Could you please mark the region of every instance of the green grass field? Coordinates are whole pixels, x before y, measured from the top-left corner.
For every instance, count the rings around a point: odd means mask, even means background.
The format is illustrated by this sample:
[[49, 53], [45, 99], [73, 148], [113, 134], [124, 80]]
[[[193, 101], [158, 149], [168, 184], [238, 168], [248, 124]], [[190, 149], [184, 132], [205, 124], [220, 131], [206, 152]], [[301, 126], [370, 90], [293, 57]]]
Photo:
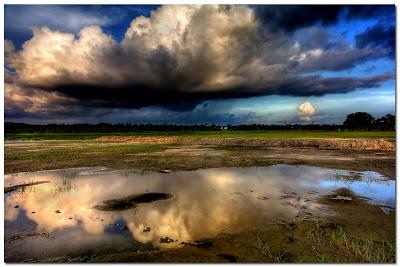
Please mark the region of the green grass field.
[[211, 137], [232, 138], [236, 137], [251, 138], [301, 138], [395, 138], [395, 132], [373, 131], [313, 131], [291, 130], [278, 130], [274, 131], [167, 131], [163, 132], [159, 131], [145, 132], [113, 133], [29, 133], [9, 134], [5, 134], [5, 140], [92, 140], [102, 136], [112, 135], [133, 136], [172, 136], [195, 137]]
[[143, 153], [148, 153], [161, 151], [164, 149], [161, 145], [153, 144], [131, 144], [133, 145], [123, 144], [125, 145], [107, 146], [98, 146], [78, 147], [58, 148], [54, 148], [44, 149], [39, 152], [33, 152], [29, 151], [27, 152], [9, 153], [5, 153], [5, 160], [9, 161], [18, 160], [38, 160], [36, 161], [44, 160], [57, 159], [61, 160], [72, 159], [77, 159], [81, 158], [83, 154], [88, 153], [101, 153], [120, 154], [124, 154], [128, 153], [132, 154]]

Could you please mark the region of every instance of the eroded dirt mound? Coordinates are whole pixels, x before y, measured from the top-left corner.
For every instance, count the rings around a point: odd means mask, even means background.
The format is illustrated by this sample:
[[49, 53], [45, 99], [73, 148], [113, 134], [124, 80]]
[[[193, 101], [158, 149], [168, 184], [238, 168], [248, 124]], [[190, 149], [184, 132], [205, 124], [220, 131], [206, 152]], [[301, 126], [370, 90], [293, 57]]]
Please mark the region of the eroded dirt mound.
[[[383, 150], [394, 151], [395, 149], [395, 143], [385, 140], [371, 140], [363, 139], [365, 140], [353, 139], [293, 139], [271, 140], [243, 140], [237, 140], [243, 143], [243, 145], [253, 145], [258, 146], [260, 145], [274, 147], [311, 147], [327, 149], [354, 150]], [[230, 142], [235, 142], [234, 140], [230, 140]]]
[[158, 144], [171, 144], [178, 143], [178, 141], [179, 137], [175, 136], [164, 136], [160, 137], [142, 136], [103, 136], [96, 139], [96, 140], [100, 141], [115, 142], [124, 142], [136, 144], [135, 143], [141, 144], [143, 143]]
[[191, 144], [210, 145], [246, 146], [284, 147], [310, 147], [326, 149], [355, 150], [365, 150], [388, 151], [395, 151], [395, 141], [380, 139], [329, 139], [270, 139], [248, 138], [222, 138], [206, 137], [196, 138], [172, 136], [145, 137], [141, 136], [104, 136], [97, 139], [99, 141], [106, 141], [130, 143], [140, 143], [163, 144], [174, 144], [187, 145]]

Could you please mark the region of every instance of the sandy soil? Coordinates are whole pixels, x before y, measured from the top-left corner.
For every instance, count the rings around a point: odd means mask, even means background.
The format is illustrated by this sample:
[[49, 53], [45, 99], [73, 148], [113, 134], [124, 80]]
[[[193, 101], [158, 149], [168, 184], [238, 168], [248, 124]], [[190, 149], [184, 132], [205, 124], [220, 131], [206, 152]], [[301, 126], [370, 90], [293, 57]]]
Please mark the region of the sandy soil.
[[352, 150], [358, 150], [395, 151], [395, 142], [392, 140], [386, 140], [382, 139], [378, 140], [374, 139], [338, 139], [334, 138], [330, 139], [315, 138], [311, 139], [299, 139], [295, 138], [291, 139], [270, 139], [248, 138], [223, 138], [201, 137], [202, 138], [179, 137], [175, 136], [171, 137], [153, 137], [131, 136], [104, 136], [97, 139], [98, 141], [132, 143], [143, 143], [166, 144], [170, 144], [191, 145], [195, 144], [206, 145], [218, 145], [241, 146], [252, 146], [275, 147], [308, 147], [329, 149]]

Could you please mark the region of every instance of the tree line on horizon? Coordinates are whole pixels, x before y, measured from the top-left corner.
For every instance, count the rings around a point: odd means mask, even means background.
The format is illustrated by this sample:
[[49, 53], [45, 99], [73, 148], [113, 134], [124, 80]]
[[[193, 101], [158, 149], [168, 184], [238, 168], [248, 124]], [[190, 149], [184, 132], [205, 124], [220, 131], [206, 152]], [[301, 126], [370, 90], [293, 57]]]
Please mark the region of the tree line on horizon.
[[390, 113], [380, 118], [375, 119], [371, 114], [364, 112], [356, 112], [348, 115], [342, 125], [336, 124], [286, 124], [282, 125], [268, 124], [221, 125], [211, 124], [182, 125], [176, 124], [139, 124], [123, 123], [115, 124], [103, 123], [91, 124], [87, 123], [69, 124], [48, 124], [44, 125], [23, 123], [5, 122], [5, 133], [71, 133], [89, 132], [93, 133], [98, 132], [116, 132], [157, 131], [205, 131], [228, 130], [327, 130], [346, 131], [362, 130], [369, 131], [373, 130], [388, 131], [395, 131], [395, 116]]

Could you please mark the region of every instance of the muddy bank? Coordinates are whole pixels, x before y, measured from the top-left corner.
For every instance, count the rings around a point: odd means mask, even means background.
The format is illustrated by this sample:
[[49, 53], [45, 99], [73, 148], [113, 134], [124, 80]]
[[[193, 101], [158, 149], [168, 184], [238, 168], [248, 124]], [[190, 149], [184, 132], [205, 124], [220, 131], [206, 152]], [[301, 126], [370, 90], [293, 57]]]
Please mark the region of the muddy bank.
[[4, 187], [4, 193], [10, 193], [21, 189], [22, 190], [26, 188], [26, 187], [33, 186], [45, 183], [50, 183], [47, 181], [40, 181], [36, 182], [31, 182], [23, 184], [16, 185], [7, 187]]
[[[42, 141], [29, 144], [31, 148], [38, 151], [32, 152], [21, 152], [24, 147], [15, 147], [13, 142], [6, 142], [5, 147], [6, 154], [15, 160], [5, 160], [5, 173], [12, 173], [66, 168], [102, 166], [111, 169], [139, 169], [137, 170], [159, 172], [166, 169], [171, 171], [188, 170], [223, 167], [239, 167], [266, 166], [276, 164], [299, 164], [362, 171], [369, 170], [379, 172], [390, 178], [395, 179], [395, 151], [357, 150], [326, 149], [311, 147], [279, 147], [232, 145], [163, 145], [165, 150], [138, 154], [132, 153], [122, 153], [117, 151], [110, 153], [74, 153], [74, 148], [87, 144], [80, 142], [69, 142], [68, 147], [62, 148], [62, 153], [58, 153], [60, 142], [52, 142]], [[89, 144], [108, 147], [121, 146], [122, 142], [106, 142], [96, 141]]]
[[370, 140], [372, 139], [321, 139], [317, 138], [313, 139], [299, 139], [295, 138], [291, 139], [271, 139], [249, 138], [220, 138], [206, 137], [196, 138], [172, 136], [168, 137], [156, 137], [134, 136], [104, 136], [97, 139], [99, 141], [115, 142], [134, 143], [170, 144], [185, 145], [191, 145], [195, 144], [202, 145], [216, 145], [239, 146], [252, 146], [275, 147], [308, 147], [324, 149], [355, 150], [360, 151], [364, 150], [385, 151], [395, 151], [395, 144], [394, 140], [376, 139]]

